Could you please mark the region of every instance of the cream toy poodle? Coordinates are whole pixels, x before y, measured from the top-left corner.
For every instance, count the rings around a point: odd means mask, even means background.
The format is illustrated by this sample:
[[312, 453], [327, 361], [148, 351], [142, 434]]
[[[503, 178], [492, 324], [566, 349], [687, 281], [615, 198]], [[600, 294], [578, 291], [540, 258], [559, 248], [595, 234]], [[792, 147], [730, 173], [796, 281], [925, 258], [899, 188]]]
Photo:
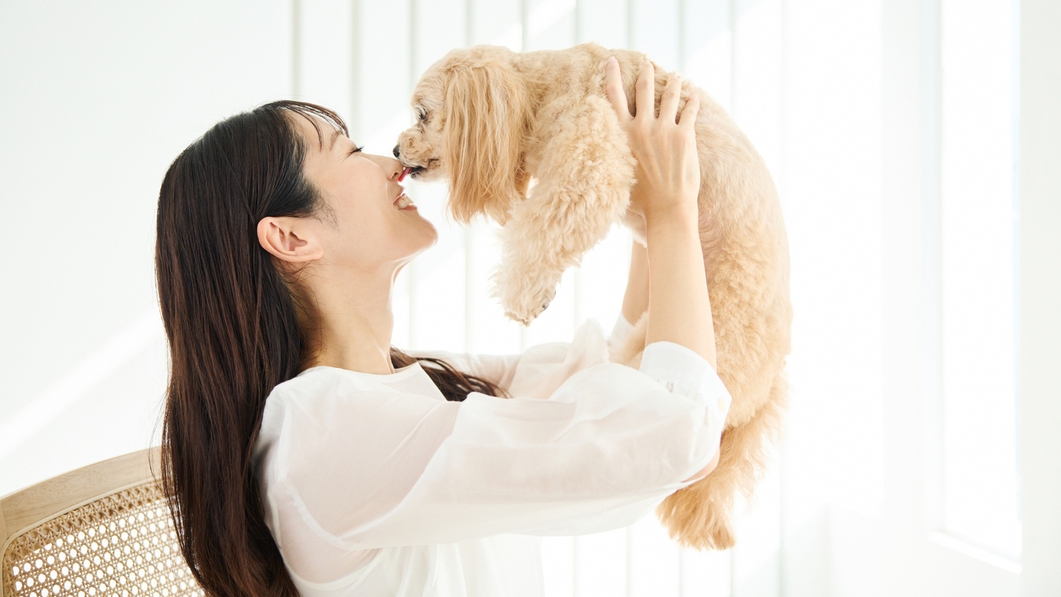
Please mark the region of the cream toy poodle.
[[[617, 57], [633, 113], [634, 86], [644, 54], [626, 50], [607, 50], [593, 43], [562, 50], [516, 53], [502, 47], [478, 46], [452, 51], [428, 69], [415, 87], [411, 102], [419, 122], [401, 134], [395, 154], [417, 180], [448, 179], [450, 213], [461, 223], [483, 214], [501, 224], [502, 260], [493, 278], [494, 292], [510, 317], [527, 325], [547, 307], [565, 270], [573, 265], [619, 221], [632, 228], [634, 239], [644, 245], [643, 219], [626, 213], [636, 164], [604, 89], [604, 63], [609, 56]], [[700, 234], [716, 332], [718, 373], [734, 398], [723, 435], [719, 465], [708, 477], [666, 498], [656, 512], [678, 543], [689, 547], [725, 549], [735, 544], [731, 518], [736, 489], [749, 496], [765, 465], [765, 447], [780, 433], [787, 386], [782, 370], [790, 347], [791, 317], [787, 240], [776, 190], [763, 160], [726, 112], [700, 89], [683, 80], [678, 112], [692, 93], [700, 96], [696, 133], [701, 171], [699, 198]], [[612, 360], [638, 367], [645, 340], [646, 319], [644, 314]], [[656, 66], [655, 83], [657, 98], [672, 74]]]

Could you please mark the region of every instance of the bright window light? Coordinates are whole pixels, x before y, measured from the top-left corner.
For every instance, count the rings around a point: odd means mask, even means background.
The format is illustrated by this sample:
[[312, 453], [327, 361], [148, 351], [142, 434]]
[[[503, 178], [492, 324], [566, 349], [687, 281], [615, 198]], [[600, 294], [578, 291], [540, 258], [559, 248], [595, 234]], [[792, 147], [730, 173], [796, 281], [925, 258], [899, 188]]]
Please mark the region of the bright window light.
[[942, 0], [942, 164], [941, 244], [943, 428], [943, 525], [946, 532], [975, 545], [1015, 559], [1020, 554], [1020, 536], [1017, 455], [1015, 356], [1015, 313], [1016, 303], [1014, 178], [1016, 57], [1015, 0]]

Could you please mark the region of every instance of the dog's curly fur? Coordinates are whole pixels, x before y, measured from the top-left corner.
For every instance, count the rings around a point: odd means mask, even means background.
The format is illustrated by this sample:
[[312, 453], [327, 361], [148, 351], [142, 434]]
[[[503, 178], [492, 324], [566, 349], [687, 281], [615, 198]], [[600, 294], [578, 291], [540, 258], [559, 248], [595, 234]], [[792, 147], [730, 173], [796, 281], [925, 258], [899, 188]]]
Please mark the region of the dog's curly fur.
[[[644, 245], [643, 219], [626, 213], [636, 164], [604, 89], [604, 64], [609, 55], [618, 58], [633, 112], [633, 88], [643, 54], [585, 44], [564, 50], [517, 53], [501, 47], [483, 46], [454, 50], [428, 69], [417, 84], [411, 100], [419, 122], [402, 134], [395, 152], [417, 179], [449, 179], [449, 210], [459, 222], [484, 214], [502, 225], [502, 264], [493, 277], [494, 291], [510, 317], [528, 325], [548, 305], [565, 269], [578, 263], [583, 253], [605, 237], [613, 223], [621, 221], [632, 228], [636, 240]], [[782, 369], [790, 347], [791, 315], [787, 240], [776, 190], [764, 162], [726, 112], [702, 91], [683, 80], [679, 112], [691, 93], [701, 98], [695, 131], [700, 159], [699, 226], [716, 334], [718, 372], [734, 398], [723, 435], [719, 465], [708, 477], [666, 498], [656, 512], [682, 546], [723, 549], [735, 544], [730, 517], [736, 489], [749, 496], [763, 468], [767, 442], [776, 441], [781, 426], [787, 388]], [[648, 318], [642, 315], [629, 339], [612, 360], [638, 367]], [[671, 75], [657, 66], [655, 84], [658, 97]], [[528, 196], [530, 178], [536, 181]]]

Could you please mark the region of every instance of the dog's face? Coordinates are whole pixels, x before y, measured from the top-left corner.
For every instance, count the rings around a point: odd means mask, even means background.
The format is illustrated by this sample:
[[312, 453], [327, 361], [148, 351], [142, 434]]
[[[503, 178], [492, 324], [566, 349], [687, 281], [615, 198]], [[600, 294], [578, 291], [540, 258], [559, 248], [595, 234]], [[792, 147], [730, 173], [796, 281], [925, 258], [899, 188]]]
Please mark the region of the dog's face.
[[517, 189], [517, 177], [522, 176], [521, 153], [522, 141], [526, 134], [528, 113], [525, 87], [522, 79], [512, 68], [512, 52], [504, 47], [476, 46], [452, 51], [428, 69], [417, 84], [412, 97], [412, 107], [418, 122], [401, 134], [394, 154], [417, 180], [448, 179], [450, 184], [449, 210], [456, 220], [466, 222], [476, 215], [484, 214], [504, 224], [510, 204], [521, 196]]
[[395, 155], [403, 165], [411, 169], [410, 174], [414, 179], [429, 181], [442, 179], [445, 174], [443, 163], [443, 129], [444, 115], [442, 110], [445, 99], [445, 77], [438, 63], [427, 71], [416, 86], [411, 101], [416, 123], [400, 135], [395, 151]]

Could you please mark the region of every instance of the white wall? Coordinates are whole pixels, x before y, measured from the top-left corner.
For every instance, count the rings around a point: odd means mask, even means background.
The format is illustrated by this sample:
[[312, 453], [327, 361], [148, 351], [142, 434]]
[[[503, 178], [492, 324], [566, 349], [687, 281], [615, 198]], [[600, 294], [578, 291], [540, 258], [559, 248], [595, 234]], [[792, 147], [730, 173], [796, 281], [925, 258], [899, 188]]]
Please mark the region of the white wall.
[[0, 15], [0, 200], [5, 218], [5, 245], [11, 250], [0, 267], [0, 494], [87, 463], [148, 445], [165, 384], [165, 357], [153, 280], [154, 215], [162, 173], [181, 150], [220, 118], [290, 92], [291, 54], [290, 2], [284, 0], [232, 2], [193, 1], [165, 4], [118, 0], [99, 2], [1, 2]]
[[[1056, 355], [1059, 334], [1035, 326], [1028, 313], [1049, 324], [1049, 292], [1056, 292], [1056, 206], [1061, 189], [1049, 173], [1050, 140], [1061, 138], [1049, 101], [1020, 97], [1024, 125], [1006, 128], [1004, 119], [1018, 117], [1013, 102], [985, 109], [982, 117], [1011, 139], [999, 159], [961, 142], [963, 114], [977, 115], [980, 97], [963, 94], [960, 74], [962, 33], [973, 31], [961, 18], [994, 10], [1018, 23], [1006, 0], [765, 0], [349, 0], [187, 1], [173, 5], [114, 0], [110, 2], [0, 2], [0, 196], [9, 256], [0, 268], [0, 495], [70, 469], [148, 445], [155, 427], [166, 376], [166, 355], [155, 303], [152, 264], [155, 201], [164, 170], [180, 150], [219, 119], [272, 99], [295, 96], [338, 109], [370, 152], [386, 154], [410, 118], [406, 99], [418, 74], [451, 47], [493, 42], [519, 49], [561, 48], [585, 40], [640, 49], [699, 84], [730, 110], [767, 160], [781, 193], [792, 255], [792, 296], [796, 314], [789, 372], [792, 388], [785, 440], [753, 503], [741, 506], [736, 550], [704, 554], [676, 549], [652, 518], [613, 533], [546, 541], [549, 595], [1016, 595], [1022, 573], [1040, 587], [1057, 586], [1058, 537], [1055, 483], [1035, 484], [1057, 468], [1044, 454], [1056, 451], [1057, 386], [1046, 362], [1026, 355]], [[440, 241], [400, 277], [394, 342], [401, 347], [508, 353], [537, 342], [566, 339], [588, 317], [609, 326], [619, 311], [629, 238], [618, 230], [566, 276], [549, 311], [526, 331], [505, 320], [486, 290], [496, 251], [491, 225], [456, 227], [442, 217], [443, 187], [412, 184], [409, 192], [440, 231]], [[1021, 300], [1020, 360], [1012, 339], [994, 353], [1021, 365], [1022, 392], [1036, 391], [1022, 415], [1023, 510], [1044, 531], [1023, 535], [1026, 561], [975, 520], [979, 507], [1005, 528], [1016, 470], [1015, 394], [1003, 390], [946, 394], [948, 372], [962, 362], [961, 323], [941, 324], [963, 282], [947, 276], [970, 263], [944, 249], [963, 237], [960, 215], [980, 186], [954, 191], [977, 175], [1004, 181], [1005, 150], [1027, 167], [1027, 208], [1042, 226], [1020, 243], [1020, 264], [1045, 284], [1020, 283], [1020, 293], [1002, 292], [986, 318], [1000, 324]], [[1043, 27], [1018, 53], [1028, 84], [1047, 98], [1061, 51], [1047, 39], [1061, 25], [1048, 0], [1026, 0], [1025, 20]], [[969, 491], [964, 445], [983, 439], [985, 482], [1001, 488], [986, 501]], [[1016, 60], [993, 64], [989, 84], [1016, 92]], [[975, 35], [1017, 56], [1015, 30]], [[1003, 215], [1014, 196], [1004, 189], [980, 197]], [[960, 148], [985, 165], [963, 175]], [[972, 512], [973, 525], [954, 514]]]

